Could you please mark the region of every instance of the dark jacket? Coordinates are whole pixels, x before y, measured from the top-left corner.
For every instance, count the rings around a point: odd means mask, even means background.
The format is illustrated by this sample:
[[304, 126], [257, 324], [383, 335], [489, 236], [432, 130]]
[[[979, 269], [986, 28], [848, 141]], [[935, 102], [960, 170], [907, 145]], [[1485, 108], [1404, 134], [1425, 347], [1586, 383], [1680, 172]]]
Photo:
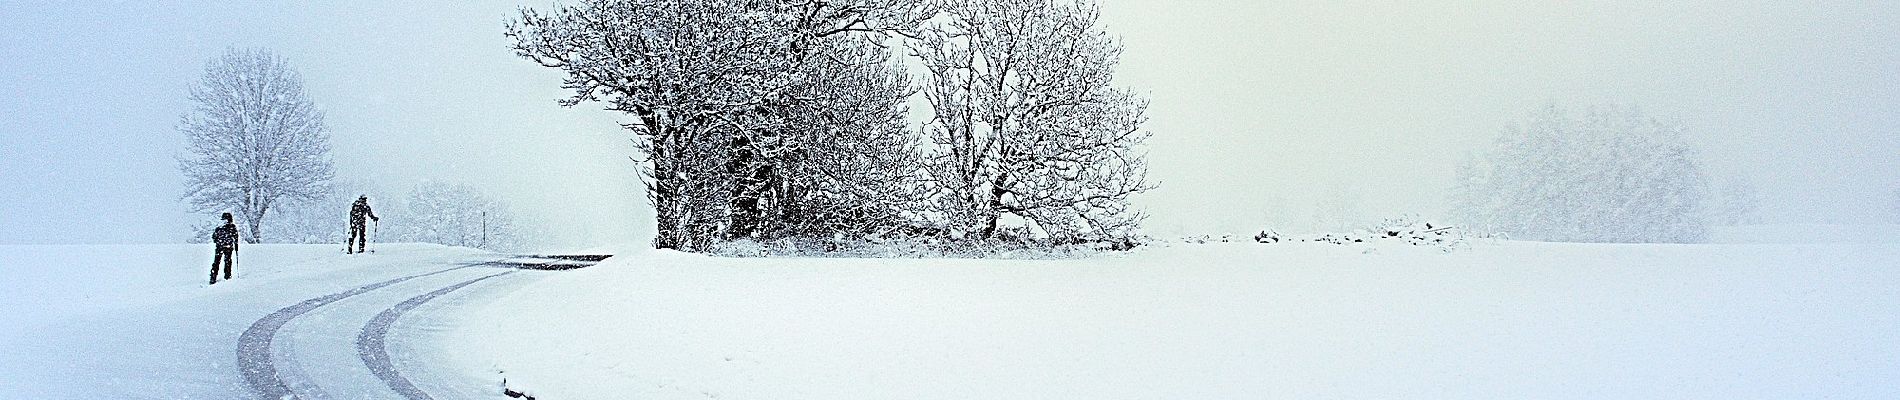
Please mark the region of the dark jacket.
[[213, 243], [220, 249], [225, 249], [236, 250], [238, 246], [239, 236], [237, 227], [233, 222], [228, 222], [223, 225], [216, 228], [212, 235]]
[[359, 199], [354, 203], [350, 212], [350, 222], [354, 225], [360, 225], [364, 223], [366, 218], [380, 220], [373, 212], [371, 208], [364, 199]]

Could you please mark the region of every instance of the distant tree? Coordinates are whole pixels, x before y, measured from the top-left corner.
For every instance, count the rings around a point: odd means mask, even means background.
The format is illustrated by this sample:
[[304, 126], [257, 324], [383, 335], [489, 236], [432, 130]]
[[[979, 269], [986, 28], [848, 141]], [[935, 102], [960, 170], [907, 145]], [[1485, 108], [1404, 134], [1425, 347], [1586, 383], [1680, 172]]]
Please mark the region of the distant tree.
[[1364, 197], [1363, 192], [1357, 189], [1341, 185], [1335, 185], [1324, 197], [1313, 205], [1312, 229], [1323, 232], [1346, 232], [1374, 222], [1369, 219], [1364, 211]]
[[1704, 211], [1707, 186], [1700, 166], [1679, 125], [1646, 117], [1637, 112], [1598, 108], [1579, 117], [1553, 106], [1535, 115], [1524, 125], [1507, 129], [1490, 153], [1461, 166], [1453, 200], [1455, 214], [1481, 231], [1504, 234], [1516, 239], [1581, 242], [1699, 242], [1707, 239], [1708, 223]]
[[[313, 200], [289, 201], [275, 207], [273, 223], [261, 231], [263, 241], [275, 243], [341, 243], [347, 235], [348, 211], [357, 196], [367, 196], [378, 213], [401, 208], [401, 198], [387, 194], [371, 181], [362, 180], [334, 179], [326, 191]], [[372, 241], [385, 239], [373, 236]]]
[[301, 77], [284, 59], [264, 50], [228, 49], [222, 56], [209, 62], [201, 81], [189, 91], [194, 108], [182, 116], [179, 130], [187, 136], [188, 152], [180, 158], [180, 168], [187, 178], [184, 198], [195, 212], [212, 213], [231, 211], [244, 226], [246, 242], [259, 243], [265, 217], [285, 201], [314, 200], [325, 194], [333, 174], [329, 138], [321, 113], [305, 93]]
[[1485, 235], [1501, 235], [1501, 232], [1492, 231], [1493, 227], [1483, 221], [1491, 220], [1496, 203], [1491, 176], [1495, 169], [1490, 160], [1480, 152], [1468, 152], [1455, 168], [1453, 184], [1450, 191], [1449, 215], [1455, 220], [1465, 224]]
[[1148, 189], [1145, 157], [1138, 148], [1150, 134], [1142, 130], [1148, 100], [1111, 84], [1122, 47], [1100, 28], [1094, 3], [1047, 0], [976, 0], [946, 2], [946, 12], [925, 29], [911, 49], [929, 73], [923, 91], [935, 114], [925, 128], [932, 145], [927, 164], [938, 195], [939, 213], [949, 220], [952, 229], [969, 236], [990, 237], [998, 233], [998, 223], [1006, 215], [1023, 218], [1056, 241], [1097, 241], [1122, 239], [1132, 234], [1142, 216], [1127, 204], [1130, 196]]
[[512, 211], [504, 204], [467, 185], [426, 182], [415, 187], [405, 199], [406, 207], [397, 212], [391, 212], [392, 208], [384, 207], [379, 214], [392, 222], [385, 234], [393, 241], [429, 243], [494, 250], [511, 250], [519, 248], [533, 238], [523, 237]]
[[348, 191], [333, 187], [312, 200], [288, 201], [274, 208], [276, 216], [273, 223], [262, 230], [261, 235], [264, 241], [276, 243], [340, 243], [347, 233], [347, 212], [349, 204], [357, 196]]
[[1761, 198], [1758, 191], [1753, 182], [1744, 177], [1737, 176], [1726, 179], [1722, 185], [1718, 194], [1718, 201], [1713, 208], [1712, 223], [1729, 226], [1760, 223], [1759, 211]]
[[[796, 122], [822, 122], [828, 117], [805, 114], [812, 109], [837, 110], [820, 104], [828, 91], [826, 74], [839, 71], [814, 68], [814, 64], [831, 60], [861, 60], [851, 52], [881, 45], [879, 32], [909, 29], [930, 15], [925, 2], [916, 0], [841, 0], [819, 1], [737, 0], [588, 0], [544, 12], [526, 8], [506, 29], [517, 55], [568, 74], [563, 86], [575, 94], [560, 103], [571, 106], [590, 101], [603, 101], [609, 110], [630, 114], [636, 121], [625, 126], [637, 136], [647, 194], [657, 213], [655, 247], [698, 250], [721, 238], [751, 235], [769, 215], [769, 194], [792, 192], [768, 188], [796, 183], [779, 177], [783, 169], [770, 169], [801, 159], [797, 151], [828, 143], [801, 133], [827, 132], [827, 128], [787, 129]], [[779, 205], [811, 203], [780, 201]]]

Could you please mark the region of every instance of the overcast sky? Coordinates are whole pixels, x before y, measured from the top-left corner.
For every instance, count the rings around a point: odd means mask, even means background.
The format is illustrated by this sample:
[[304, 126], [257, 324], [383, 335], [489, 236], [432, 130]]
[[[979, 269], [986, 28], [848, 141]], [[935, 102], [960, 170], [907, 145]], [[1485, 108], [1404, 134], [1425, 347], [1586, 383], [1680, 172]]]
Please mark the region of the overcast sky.
[[[1579, 108], [1603, 104], [1639, 107], [1651, 115], [1681, 121], [1699, 147], [1712, 177], [1752, 179], [1765, 197], [1763, 218], [1776, 223], [1893, 221], [1893, 193], [1900, 184], [1900, 23], [1900, 7], [1891, 2], [1689, 1], [1544, 2], [1166, 1], [1104, 0], [1104, 23], [1126, 46], [1119, 82], [1151, 95], [1151, 169], [1162, 188], [1141, 197], [1153, 234], [1240, 233], [1270, 225], [1297, 228], [1312, 224], [1316, 212], [1375, 217], [1410, 213], [1441, 216], [1453, 167], [1508, 126], [1547, 104]], [[428, 179], [476, 185], [551, 226], [562, 243], [591, 244], [641, 240], [652, 231], [650, 213], [633, 174], [628, 137], [598, 105], [560, 108], [559, 73], [513, 57], [500, 32], [518, 3], [499, 1], [421, 1], [231, 2], [130, 1], [106, 2], [0, 2], [0, 134], [0, 243], [178, 242], [202, 216], [186, 214], [175, 160], [185, 141], [174, 127], [207, 60], [231, 46], [272, 48], [302, 73], [313, 99], [328, 115], [339, 179], [370, 182], [392, 195]]]

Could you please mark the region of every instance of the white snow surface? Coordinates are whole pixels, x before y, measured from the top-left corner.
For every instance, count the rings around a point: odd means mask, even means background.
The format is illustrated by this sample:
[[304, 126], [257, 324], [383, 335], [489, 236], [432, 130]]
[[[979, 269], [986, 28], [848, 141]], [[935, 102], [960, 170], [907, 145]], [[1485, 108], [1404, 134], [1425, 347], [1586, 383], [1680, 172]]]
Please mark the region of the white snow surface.
[[1900, 244], [1605, 245], [1482, 241], [1454, 253], [1400, 245], [1252, 244], [1169, 245], [1083, 260], [737, 259], [632, 249], [598, 266], [552, 275], [464, 316], [499, 323], [463, 324], [441, 336], [463, 370], [486, 370], [543, 399], [959, 399], [1514, 398], [1563, 399], [1900, 398]]
[[[375, 244], [376, 253], [344, 256], [339, 245], [242, 245], [233, 280], [207, 286], [211, 254], [209, 245], [110, 245], [0, 246], [0, 313], [7, 321], [0, 325], [0, 398], [79, 399], [224, 399], [252, 397], [236, 365], [238, 338], [254, 321], [283, 307], [377, 281], [441, 269], [461, 263], [498, 258], [492, 254], [472, 249], [419, 244]], [[369, 308], [370, 315], [406, 297], [400, 285], [338, 302], [335, 310], [326, 308], [293, 322], [291, 326], [336, 323], [322, 332], [341, 332], [352, 338], [364, 321], [349, 320], [349, 308]], [[408, 339], [444, 329], [429, 313], [418, 311], [391, 331], [408, 336], [391, 339], [391, 352], [430, 361], [440, 351]], [[311, 357], [301, 369], [318, 378], [329, 372], [365, 368], [355, 357], [325, 359], [306, 351]], [[316, 344], [334, 340], [291, 328], [279, 334], [280, 345]], [[448, 285], [442, 282], [484, 272], [470, 269], [457, 276], [411, 280], [404, 285]], [[359, 398], [364, 396], [336, 389], [338, 397]], [[325, 349], [354, 356], [354, 348]], [[413, 360], [398, 360], [398, 366], [413, 365]], [[458, 382], [462, 377], [429, 377]], [[482, 386], [479, 393], [500, 393]]]
[[1865, 224], [1861, 225], [1821, 224], [1763, 224], [1761, 225], [1723, 226], [1711, 228], [1711, 242], [1730, 244], [1846, 243], [1900, 243], [1900, 225]]
[[[1354, 246], [1309, 243], [1164, 245], [1082, 260], [739, 259], [627, 248], [602, 265], [569, 271], [521, 271], [450, 294], [403, 317], [388, 332], [393, 364], [437, 398], [500, 398], [501, 379], [542, 399], [892, 399], [1563, 398], [1900, 398], [1900, 243], [1801, 243], [1791, 240], [1770, 244], [1607, 245], [1482, 241], [1454, 252], [1390, 243]], [[376, 282], [499, 256], [470, 249], [425, 245], [381, 245], [375, 254], [347, 256], [331, 245], [246, 245], [234, 281], [205, 286], [210, 254], [206, 245], [0, 247], [0, 398], [94, 399], [99, 398], [225, 399], [251, 397], [236, 366], [238, 336], [257, 319], [291, 304]], [[391, 398], [347, 348], [367, 317], [417, 293], [505, 270], [471, 268], [412, 280], [342, 300], [294, 320], [280, 334], [280, 352], [337, 398]]]

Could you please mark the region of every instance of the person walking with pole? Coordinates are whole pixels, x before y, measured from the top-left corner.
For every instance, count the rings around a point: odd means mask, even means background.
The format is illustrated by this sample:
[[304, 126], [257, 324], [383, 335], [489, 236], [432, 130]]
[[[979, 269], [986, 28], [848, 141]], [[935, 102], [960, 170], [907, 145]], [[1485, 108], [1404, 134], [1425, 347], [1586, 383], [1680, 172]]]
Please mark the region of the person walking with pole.
[[379, 219], [368, 204], [366, 195], [361, 195], [354, 203], [350, 212], [350, 235], [345, 244], [346, 254], [353, 253], [351, 248], [352, 241], [356, 246], [354, 253], [360, 253], [366, 251], [367, 241], [366, 219], [373, 221], [377, 221], [379, 226]]
[[231, 213], [222, 213], [223, 225], [216, 228], [212, 234], [212, 240], [214, 244], [214, 258], [211, 265], [209, 284], [217, 284], [220, 264], [222, 262], [224, 279], [228, 281], [232, 278], [232, 271], [234, 267], [236, 254], [238, 249], [239, 235]]

